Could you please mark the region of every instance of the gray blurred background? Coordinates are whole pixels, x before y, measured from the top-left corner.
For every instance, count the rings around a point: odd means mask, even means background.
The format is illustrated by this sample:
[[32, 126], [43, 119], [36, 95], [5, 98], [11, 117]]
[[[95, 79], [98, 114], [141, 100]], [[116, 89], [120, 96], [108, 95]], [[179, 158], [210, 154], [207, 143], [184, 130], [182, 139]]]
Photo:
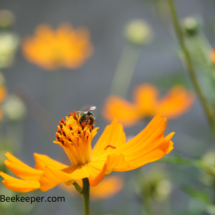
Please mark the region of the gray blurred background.
[[[63, 68], [56, 72], [47, 71], [25, 60], [20, 49], [19, 49], [12, 67], [4, 71], [9, 92], [14, 93], [24, 91], [39, 104], [46, 109], [53, 118], [55, 124], [46, 121], [49, 132], [48, 136], [32, 115], [32, 110], [28, 110], [28, 114], [24, 121], [23, 148], [16, 156], [29, 165], [34, 166], [33, 152], [44, 154], [60, 161], [69, 163], [62, 149], [58, 145], [51, 143], [55, 138], [55, 131], [59, 120], [73, 110], [79, 110], [88, 105], [97, 105], [96, 118], [97, 116], [96, 126], [100, 127], [98, 134], [95, 138], [94, 145], [108, 123], [100, 114], [106, 97], [109, 95], [111, 83], [122, 51], [125, 44], [124, 29], [127, 23], [134, 19], [143, 19], [152, 27], [154, 38], [150, 45], [143, 47], [130, 85], [127, 99], [132, 101], [132, 92], [136, 85], [143, 83], [156, 83], [160, 90], [167, 91], [170, 85], [166, 84], [171, 76], [178, 75], [187, 80], [189, 87], [189, 78], [183, 65], [178, 56], [176, 39], [171, 24], [171, 20], [165, 24], [160, 20], [152, 1], [148, 0], [92, 0], [88, 1], [84, 0], [36, 0], [1, 0], [0, 9], [12, 10], [16, 17], [16, 22], [13, 29], [22, 39], [33, 34], [36, 27], [41, 24], [46, 23], [55, 28], [62, 23], [69, 23], [76, 28], [82, 26], [86, 27], [90, 31], [92, 43], [94, 47], [94, 54], [78, 69], [72, 70]], [[189, 158], [196, 158], [212, 148], [212, 139], [208, 124], [197, 98], [196, 101], [189, 111], [177, 119], [169, 120], [166, 132], [175, 131], [176, 133], [173, 139], [176, 148], [170, 153], [180, 155]], [[138, 214], [139, 200], [134, 194], [128, 194], [132, 189], [130, 181], [132, 177], [133, 171], [119, 174], [124, 176], [127, 183], [121, 192], [109, 200], [102, 200], [92, 204], [92, 214]], [[38, 203], [31, 214], [50, 214], [54, 215], [65, 214], [79, 215], [82, 207], [82, 200], [71, 197], [57, 187], [45, 193], [39, 192], [34, 195], [57, 196], [66, 196], [66, 203]], [[186, 207], [187, 196], [179, 189], [182, 182], [187, 184], [192, 183], [195, 177], [196, 171], [187, 167], [166, 165], [168, 170], [172, 172], [171, 179], [174, 183], [173, 192], [171, 199], [171, 207], [176, 209], [173, 214], [178, 215], [185, 214], [183, 207]], [[215, 4], [213, 0], [176, 0], [178, 12], [181, 18], [193, 15], [198, 16], [205, 22], [213, 22], [215, 18]], [[145, 127], [146, 121], [130, 128], [125, 129], [127, 135], [135, 135]], [[205, 26], [204, 31], [213, 46], [215, 33], [212, 28]], [[143, 172], [151, 166], [157, 164], [150, 164], [143, 167]]]

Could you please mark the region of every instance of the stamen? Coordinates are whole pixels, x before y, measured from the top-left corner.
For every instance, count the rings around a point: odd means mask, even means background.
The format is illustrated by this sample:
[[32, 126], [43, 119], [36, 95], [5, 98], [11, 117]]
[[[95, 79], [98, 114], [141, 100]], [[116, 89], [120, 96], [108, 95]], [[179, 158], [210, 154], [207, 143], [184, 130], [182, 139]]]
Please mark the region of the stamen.
[[77, 120], [76, 111], [73, 111], [72, 115], [75, 120]]
[[62, 138], [61, 137], [60, 141], [64, 146], [64, 142]]
[[61, 122], [65, 125], [66, 125], [66, 123], [63, 118], [61, 118]]
[[69, 129], [72, 130], [74, 129], [72, 127], [70, 123], [69, 125]]
[[73, 113], [69, 112], [69, 116], [72, 116], [72, 114]]
[[62, 132], [65, 137], [66, 137], [66, 134], [63, 128], [62, 127]]
[[61, 129], [59, 128], [57, 128], [57, 132], [61, 134], [62, 134]]
[[59, 125], [61, 128], [62, 130], [63, 126], [62, 123], [63, 122], [59, 121]]
[[56, 134], [56, 138], [59, 142], [60, 141], [60, 137]]
[[105, 150], [110, 147], [114, 149], [116, 149], [116, 147], [111, 145], [107, 145], [104, 149]]

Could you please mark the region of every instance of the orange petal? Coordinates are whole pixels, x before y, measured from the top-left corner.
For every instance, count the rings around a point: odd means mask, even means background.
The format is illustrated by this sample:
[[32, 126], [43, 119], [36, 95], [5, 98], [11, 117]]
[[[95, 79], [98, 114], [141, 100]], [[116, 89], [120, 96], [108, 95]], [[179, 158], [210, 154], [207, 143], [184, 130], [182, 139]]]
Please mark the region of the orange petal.
[[50, 26], [46, 25], [39, 25], [35, 31], [35, 36], [30, 38], [26, 38], [23, 42], [22, 47], [24, 56], [31, 62], [36, 64], [49, 70], [53, 70], [63, 66], [71, 68], [77, 68], [81, 66], [84, 62], [91, 54], [93, 49], [90, 40], [88, 30], [81, 28], [75, 30], [67, 24], [62, 24], [54, 31]]
[[[157, 114], [147, 127], [135, 137], [131, 140], [125, 144], [117, 148], [113, 153], [117, 156], [123, 156], [119, 162], [113, 165], [108, 165], [107, 171], [111, 171], [111, 168], [116, 171], [126, 171], [138, 168], [145, 164], [159, 159], [169, 152], [173, 149], [173, 144], [170, 140], [174, 134], [174, 133], [169, 134], [168, 136], [164, 138], [164, 132], [166, 125], [166, 118], [161, 118], [160, 114]], [[123, 165], [123, 159], [130, 165]], [[117, 160], [110, 157], [109, 160]], [[112, 154], [109, 156], [113, 156]]]
[[53, 159], [52, 159], [46, 155], [45, 155], [34, 153], [34, 157], [36, 162], [35, 167], [36, 169], [40, 170], [44, 170], [46, 165], [49, 166], [55, 167], [57, 169], [62, 169], [68, 167], [68, 166], [61, 163]]
[[126, 138], [125, 134], [123, 130], [123, 126], [121, 124], [117, 123], [117, 119], [113, 120], [111, 124], [107, 126], [106, 127], [104, 131], [100, 137], [93, 150], [93, 156], [94, 158], [108, 152], [109, 153], [116, 148], [125, 143], [126, 139]]
[[158, 91], [153, 85], [149, 84], [143, 84], [141, 85], [137, 86], [134, 92], [134, 100], [138, 107], [138, 111], [139, 111], [142, 118], [146, 116], [152, 116], [156, 114], [157, 100], [159, 93]]
[[58, 184], [64, 182], [79, 180], [84, 178], [88, 178], [89, 176], [89, 172], [85, 165], [81, 165], [79, 166], [74, 166], [68, 167], [62, 170], [57, 169], [53, 167], [47, 166], [46, 167], [43, 174], [40, 178], [39, 181], [41, 186], [40, 189], [44, 192], [54, 187]]
[[157, 108], [162, 114], [163, 115], [169, 118], [175, 118], [184, 113], [190, 108], [193, 103], [195, 99], [195, 97], [193, 93], [185, 90], [182, 86], [176, 86], [172, 88], [169, 93], [164, 96], [158, 103]]
[[[109, 198], [113, 196], [121, 190], [124, 185], [124, 181], [122, 177], [116, 176], [111, 176], [109, 177], [105, 177], [97, 186], [93, 187], [90, 188], [90, 195], [92, 200], [104, 199]], [[75, 195], [76, 194], [78, 194], [73, 185], [68, 186], [63, 183], [59, 185], [61, 186], [60, 187], [67, 192], [68, 192]], [[82, 179], [78, 181], [76, 181], [82, 188], [83, 186]]]
[[213, 62], [214, 65], [215, 63], [215, 50], [212, 50], [210, 54], [212, 62]]
[[9, 190], [13, 190], [14, 191], [23, 193], [32, 191], [40, 188], [40, 185], [38, 181], [24, 180], [18, 179], [8, 175], [2, 172], [0, 172], [0, 175], [4, 178], [3, 183]]
[[5, 161], [5, 165], [17, 176], [23, 179], [28, 180], [38, 180], [42, 174], [43, 172], [39, 170], [37, 170], [27, 165], [18, 159], [8, 152], [5, 155], [7, 156], [8, 160]]
[[112, 96], [108, 98], [107, 97], [102, 113], [104, 117], [105, 118], [110, 121], [111, 121], [115, 118], [124, 125], [126, 126], [130, 126], [136, 123], [140, 120], [141, 117], [137, 111], [136, 105], [133, 104], [128, 102], [127, 101], [116, 96]]
[[86, 165], [85, 166], [88, 171], [90, 175], [88, 178], [89, 180], [90, 185], [94, 187], [95, 186], [99, 184], [99, 183], [103, 178], [105, 174], [107, 167], [105, 163], [101, 161], [97, 161], [89, 163]]
[[44, 170], [44, 172], [42, 176], [41, 176], [39, 180], [40, 184], [40, 189], [44, 192], [45, 192], [50, 189], [54, 187], [58, 184], [64, 182], [72, 180], [72, 178], [68, 175], [70, 174], [65, 173], [62, 171], [49, 166], [46, 166]]
[[1, 104], [4, 100], [7, 94], [7, 91], [5, 87], [4, 86], [0, 86], [0, 102]]

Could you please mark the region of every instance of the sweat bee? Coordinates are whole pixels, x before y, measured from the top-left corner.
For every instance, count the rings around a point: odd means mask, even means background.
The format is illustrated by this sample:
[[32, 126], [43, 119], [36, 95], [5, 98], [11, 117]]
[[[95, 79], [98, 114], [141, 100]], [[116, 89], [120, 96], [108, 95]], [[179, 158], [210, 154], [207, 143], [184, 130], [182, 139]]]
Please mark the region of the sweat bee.
[[84, 127], [86, 125], [90, 125], [92, 126], [92, 130], [93, 128], [95, 123], [95, 119], [96, 119], [94, 115], [91, 111], [96, 109], [96, 106], [92, 106], [88, 108], [82, 112], [80, 110], [80, 114], [79, 123], [82, 124], [80, 125]]

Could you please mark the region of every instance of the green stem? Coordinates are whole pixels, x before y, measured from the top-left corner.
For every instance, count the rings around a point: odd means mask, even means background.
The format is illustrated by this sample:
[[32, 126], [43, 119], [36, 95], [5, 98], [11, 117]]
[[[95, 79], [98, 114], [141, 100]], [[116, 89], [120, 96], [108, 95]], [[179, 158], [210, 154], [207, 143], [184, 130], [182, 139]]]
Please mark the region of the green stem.
[[74, 185], [76, 190], [82, 195], [83, 194], [83, 190], [76, 181], [75, 183], [74, 181], [73, 185]]
[[147, 196], [144, 200], [144, 204], [146, 213], [146, 215], [154, 215], [153, 206], [153, 202], [152, 197]]
[[180, 26], [179, 21], [175, 7], [173, 0], [167, 0], [167, 2], [169, 6], [170, 11], [174, 26], [176, 34], [182, 50], [184, 54], [185, 63], [189, 74], [193, 84], [196, 92], [199, 98], [206, 115], [207, 118], [211, 127], [214, 136], [215, 138], [215, 129], [214, 118], [213, 113], [204, 96], [199, 85], [196, 77], [190, 54], [187, 47], [186, 46], [182, 31]]
[[85, 213], [83, 214], [88, 215], [90, 215], [90, 187], [89, 183], [88, 178], [84, 178], [83, 181], [83, 188], [82, 193], [84, 201], [84, 209]]
[[131, 80], [133, 76], [134, 71], [136, 66], [137, 61], [141, 52], [141, 47], [136, 46], [129, 43], [127, 43], [124, 48], [121, 55], [120, 59], [117, 66], [116, 72], [115, 72], [111, 87], [110, 94], [111, 95], [117, 95], [125, 98], [127, 94], [128, 89], [130, 85]]

